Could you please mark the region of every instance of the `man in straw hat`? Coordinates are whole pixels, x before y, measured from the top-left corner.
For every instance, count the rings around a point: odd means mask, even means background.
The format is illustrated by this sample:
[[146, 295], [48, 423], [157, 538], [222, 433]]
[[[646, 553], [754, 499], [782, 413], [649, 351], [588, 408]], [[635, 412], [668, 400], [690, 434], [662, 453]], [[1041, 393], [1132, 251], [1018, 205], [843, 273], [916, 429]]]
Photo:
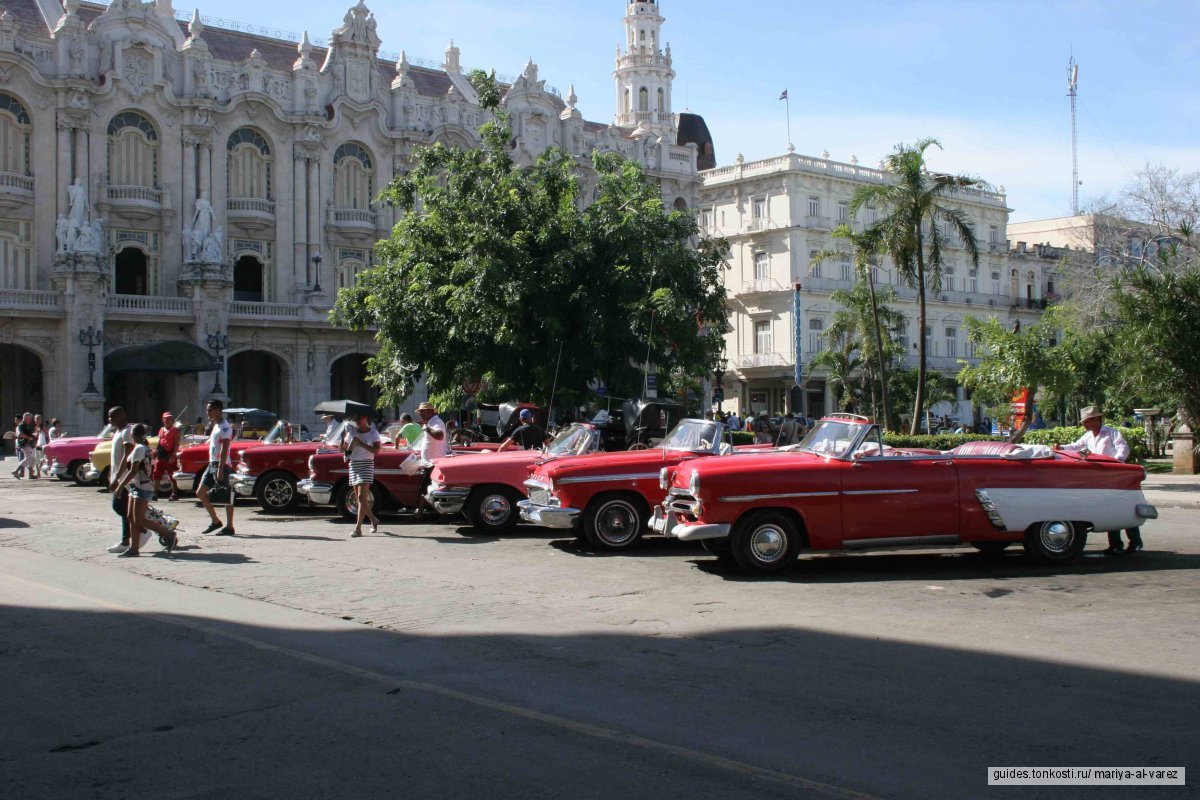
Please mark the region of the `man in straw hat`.
[[[1083, 455], [1097, 454], [1111, 457], [1125, 463], [1130, 455], [1130, 448], [1121, 433], [1114, 428], [1104, 425], [1101, 410], [1094, 405], [1082, 409], [1080, 423], [1085, 429], [1085, 434], [1072, 444], [1062, 446], [1057, 449], [1079, 453]], [[1130, 555], [1143, 548], [1139, 527], [1125, 530], [1130, 542], [1127, 548], [1123, 546], [1120, 531], [1108, 531], [1109, 547], [1104, 551], [1106, 555], [1125, 554]]]
[[432, 460], [447, 455], [449, 448], [449, 439], [446, 425], [437, 413], [435, 406], [428, 401], [418, 405], [417, 411], [422, 421], [421, 430], [425, 435], [420, 438], [421, 445], [418, 454], [422, 464], [419, 474], [418, 488], [422, 506], [422, 513], [427, 510], [433, 512], [424, 497], [431, 481]]

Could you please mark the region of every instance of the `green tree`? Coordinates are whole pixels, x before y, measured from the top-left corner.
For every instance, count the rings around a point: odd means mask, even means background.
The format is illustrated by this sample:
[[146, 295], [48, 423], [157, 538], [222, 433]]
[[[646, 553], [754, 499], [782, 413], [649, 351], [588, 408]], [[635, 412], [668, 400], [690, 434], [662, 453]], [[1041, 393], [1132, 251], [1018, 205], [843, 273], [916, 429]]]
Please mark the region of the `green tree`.
[[924, 155], [930, 146], [941, 146], [936, 139], [926, 138], [911, 146], [902, 144], [885, 160], [885, 167], [892, 181], [859, 187], [849, 207], [853, 216], [863, 207], [878, 207], [885, 213], [863, 233], [865, 241], [871, 248], [886, 251], [906, 281], [918, 291], [918, 375], [911, 434], [917, 432], [925, 402], [927, 363], [925, 330], [927, 326], [926, 296], [928, 290], [940, 291], [944, 250], [949, 243], [947, 233], [951, 229], [961, 241], [974, 265], [978, 266], [978, 244], [966, 216], [960, 210], [943, 205], [956, 191], [979, 186], [981, 181], [967, 176], [929, 173]]
[[376, 245], [376, 267], [362, 274], [355, 286], [341, 290], [332, 317], [336, 323], [355, 330], [377, 329], [379, 352], [369, 363], [369, 375], [388, 403], [407, 395], [416, 379], [424, 374], [433, 393], [449, 393], [465, 378], [486, 377], [498, 396], [547, 400], [556, 381], [563, 401], [580, 398], [589, 379], [603, 378], [613, 392], [630, 396], [641, 392], [644, 363], [662, 372], [705, 373], [723, 344], [726, 312], [722, 278], [727, 247], [723, 240], [700, 239], [693, 214], [665, 208], [660, 191], [637, 165], [612, 154], [594, 154], [595, 198], [583, 209], [578, 168], [571, 155], [552, 147], [532, 167], [519, 167], [510, 156], [511, 129], [494, 80], [477, 71], [470, 77], [491, 119], [480, 127], [481, 146], [465, 151], [437, 145], [416, 150], [412, 169], [383, 191], [382, 198], [403, 213], [391, 236]]
[[[968, 318], [966, 322], [969, 340], [973, 342], [980, 357], [977, 364], [964, 366], [958, 376], [960, 383], [994, 402], [1009, 400], [1019, 392], [1026, 391], [1031, 401], [1043, 387], [1055, 393], [1062, 393], [1072, 385], [1072, 371], [1061, 344], [1056, 344], [1058, 323], [1057, 315], [1051, 309], [1035, 323], [1019, 331], [1009, 330], [994, 317], [983, 320]], [[1025, 414], [1021, 425], [1011, 434], [1011, 442], [1021, 441], [1031, 421], [1031, 414]]]
[[849, 314], [838, 312], [832, 325], [825, 335], [830, 341], [831, 347], [817, 354], [812, 361], [813, 367], [824, 367], [827, 371], [827, 379], [834, 388], [837, 406], [840, 411], [851, 411], [854, 407], [854, 392], [857, 382], [854, 377], [863, 363], [856, 354], [860, 346], [859, 340], [853, 334], [853, 321]]
[[[857, 321], [854, 327], [864, 343], [862, 356], [873, 399], [878, 385], [883, 414], [875, 414], [881, 419], [885, 430], [890, 428], [892, 418], [889, 397], [888, 365], [895, 356], [896, 346], [894, 332], [900, 321], [900, 314], [887, 307], [896, 297], [893, 289], [877, 290], [874, 280], [876, 257], [883, 251], [878, 241], [856, 233], [847, 225], [839, 225], [831, 234], [836, 239], [847, 241], [852, 248], [857, 281], [850, 293], [840, 289], [833, 293], [832, 299], [853, 313]], [[813, 257], [813, 265], [838, 255], [838, 250], [822, 250]]]

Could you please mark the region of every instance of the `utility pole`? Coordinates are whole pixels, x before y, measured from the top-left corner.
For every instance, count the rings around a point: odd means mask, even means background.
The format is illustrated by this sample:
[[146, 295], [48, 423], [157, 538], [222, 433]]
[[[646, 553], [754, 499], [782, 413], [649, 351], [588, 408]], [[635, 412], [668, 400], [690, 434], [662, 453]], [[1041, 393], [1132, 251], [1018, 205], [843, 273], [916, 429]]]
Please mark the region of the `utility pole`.
[[1067, 71], [1068, 85], [1071, 110], [1072, 179], [1072, 215], [1079, 215], [1079, 182], [1077, 140], [1077, 105], [1078, 66], [1072, 54], [1069, 60]]

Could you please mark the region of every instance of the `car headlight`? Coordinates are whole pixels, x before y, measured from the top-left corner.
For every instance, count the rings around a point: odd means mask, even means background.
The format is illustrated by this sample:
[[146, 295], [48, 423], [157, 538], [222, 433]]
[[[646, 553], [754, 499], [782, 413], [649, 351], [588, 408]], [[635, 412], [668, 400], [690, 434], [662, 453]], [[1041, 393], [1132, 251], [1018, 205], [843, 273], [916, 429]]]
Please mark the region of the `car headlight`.
[[307, 466], [310, 474], [315, 474], [315, 454], [309, 457], [307, 461]]
[[698, 498], [700, 489], [700, 477], [697, 471], [693, 470], [690, 477], [688, 486], [690, 493], [694, 498]]
[[669, 468], [665, 467], [660, 470], [659, 477], [659, 483], [660, 489], [665, 490], [669, 488], [670, 483]]
[[244, 462], [240, 462], [237, 467], [237, 472], [241, 474], [247, 474], [250, 470], [248, 465]]

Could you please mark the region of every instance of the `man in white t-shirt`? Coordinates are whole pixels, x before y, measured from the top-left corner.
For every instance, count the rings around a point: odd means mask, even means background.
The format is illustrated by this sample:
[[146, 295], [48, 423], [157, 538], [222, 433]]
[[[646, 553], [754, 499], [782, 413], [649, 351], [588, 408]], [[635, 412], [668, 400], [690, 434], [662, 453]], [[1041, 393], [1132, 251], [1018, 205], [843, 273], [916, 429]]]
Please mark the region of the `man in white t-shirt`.
[[422, 464], [419, 474], [419, 495], [424, 508], [426, 492], [429, 486], [432, 469], [431, 460], [447, 455], [449, 448], [449, 439], [446, 425], [438, 415], [435, 407], [429, 401], [418, 405], [417, 411], [422, 420], [422, 431], [424, 436], [419, 438], [421, 445], [418, 454]]
[[[208, 528], [204, 530], [205, 535], [217, 531], [217, 535], [228, 536], [234, 535], [234, 497], [228, 482], [232, 472], [232, 462], [230, 450], [233, 437], [232, 425], [224, 419], [223, 404], [218, 399], [213, 399], [208, 402], [206, 410], [211, 427], [209, 438], [209, 464], [201, 478], [197, 496], [212, 520]], [[210, 492], [220, 486], [225, 503], [227, 523], [223, 526], [210, 498]]]
[[132, 434], [133, 426], [127, 423], [126, 412], [122, 407], [114, 406], [108, 411], [108, 421], [114, 430], [111, 442], [111, 460], [108, 479], [108, 487], [112, 495], [112, 509], [121, 519], [121, 541], [109, 547], [108, 551], [112, 553], [121, 553], [130, 546], [130, 534], [127, 516], [128, 496], [127, 490], [115, 491], [116, 479], [121, 472], [127, 457], [135, 445]]
[[[1095, 454], [1111, 457], [1123, 462], [1127, 461], [1131, 452], [1127, 442], [1119, 430], [1103, 424], [1102, 410], [1095, 406], [1090, 406], [1082, 409], [1080, 423], [1085, 429], [1085, 434], [1073, 443], [1055, 448], [1060, 450], [1080, 453], [1085, 456]], [[1108, 531], [1109, 547], [1104, 551], [1106, 555], [1115, 555], [1122, 554], [1131, 555], [1144, 548], [1139, 527], [1125, 529], [1129, 540], [1128, 548], [1123, 545], [1120, 531]]]

